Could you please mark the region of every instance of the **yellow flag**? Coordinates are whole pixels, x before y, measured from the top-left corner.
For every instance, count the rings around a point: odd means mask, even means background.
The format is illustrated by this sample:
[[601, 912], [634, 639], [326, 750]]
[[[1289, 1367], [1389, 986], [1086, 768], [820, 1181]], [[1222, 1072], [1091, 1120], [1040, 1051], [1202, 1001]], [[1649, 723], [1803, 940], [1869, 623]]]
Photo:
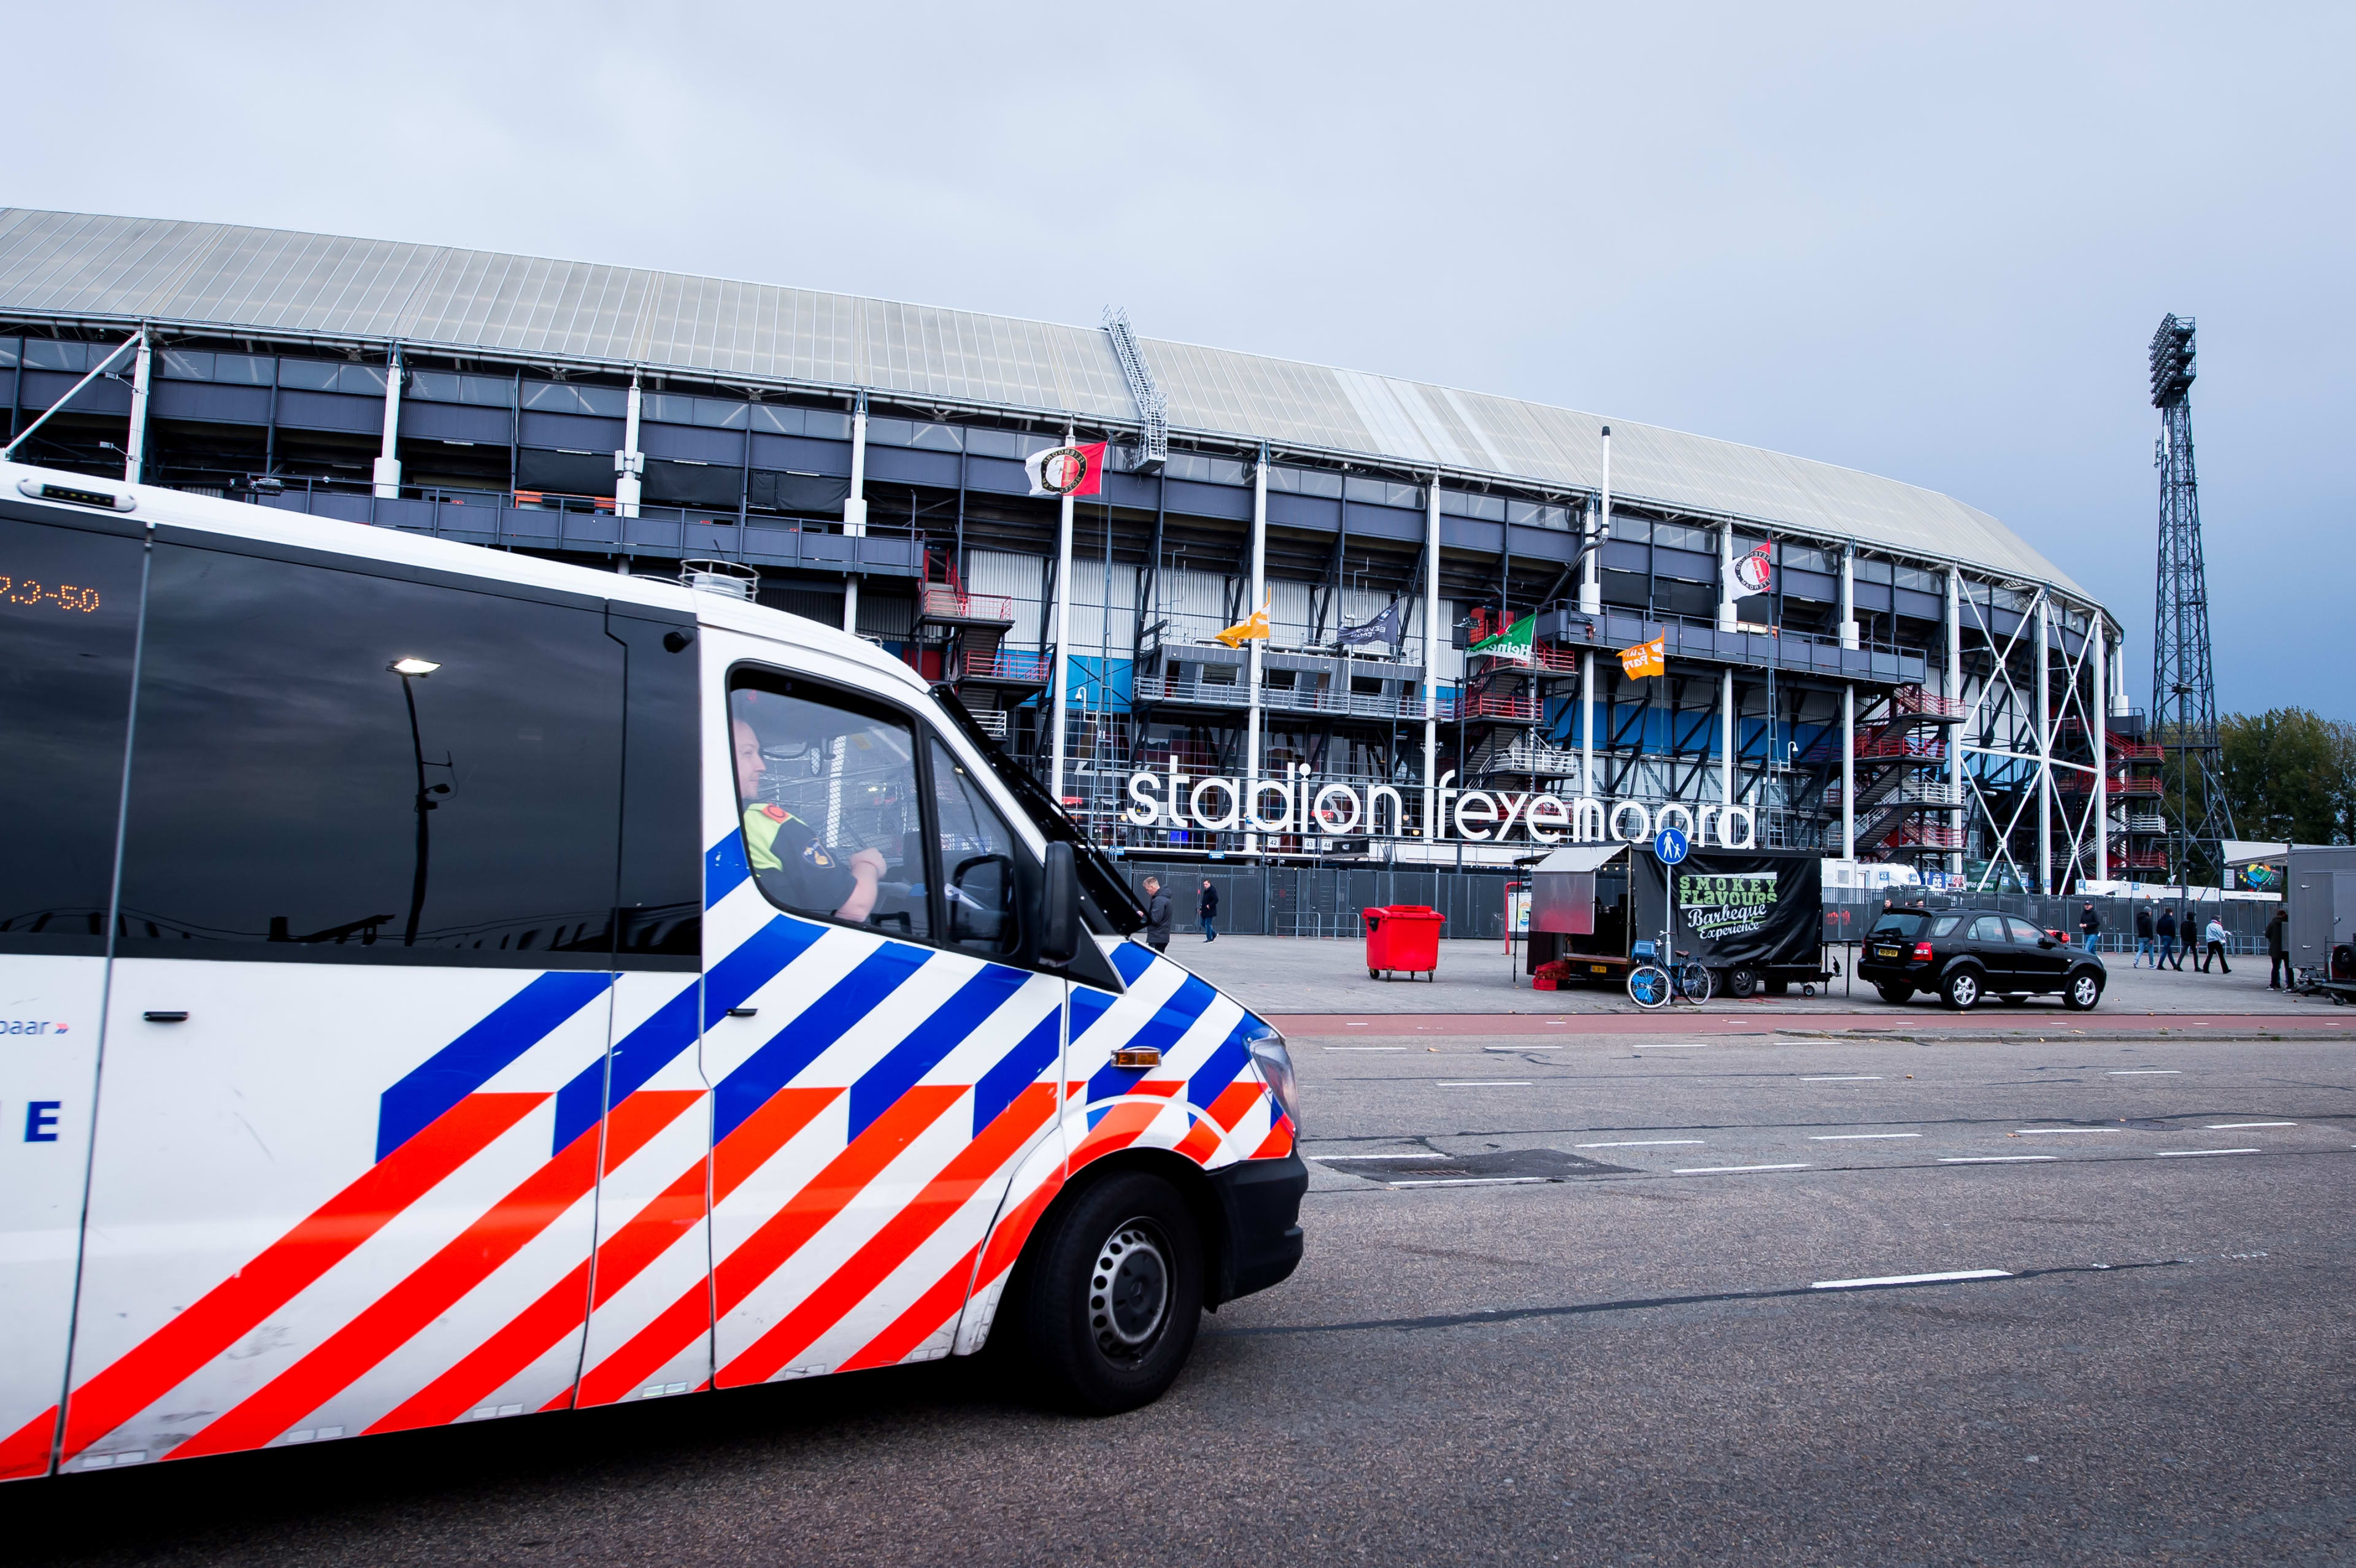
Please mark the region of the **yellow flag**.
[[1233, 648], [1250, 639], [1268, 639], [1270, 635], [1269, 612], [1272, 596], [1270, 600], [1244, 622], [1226, 628], [1215, 635], [1215, 639], [1224, 645]]
[[1625, 674], [1631, 679], [1659, 676], [1665, 674], [1665, 635], [1619, 651]]

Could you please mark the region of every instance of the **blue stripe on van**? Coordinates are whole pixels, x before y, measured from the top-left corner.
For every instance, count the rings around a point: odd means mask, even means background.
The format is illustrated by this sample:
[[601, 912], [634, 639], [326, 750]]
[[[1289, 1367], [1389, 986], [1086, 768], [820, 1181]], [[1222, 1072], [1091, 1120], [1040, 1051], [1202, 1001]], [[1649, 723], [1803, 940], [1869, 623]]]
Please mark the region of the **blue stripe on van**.
[[[1217, 997], [1217, 992], [1199, 977], [1191, 976], [1123, 1046], [1155, 1049], [1166, 1054]], [[1090, 1078], [1086, 1099], [1089, 1103], [1127, 1093], [1137, 1083], [1153, 1070], [1149, 1068], [1121, 1068], [1108, 1063]]]
[[[381, 1094], [377, 1157], [380, 1161], [514, 1061], [611, 987], [611, 973], [571, 971], [540, 975], [505, 1002]], [[590, 1071], [602, 1072], [602, 1058]]]
[[1190, 1104], [1207, 1108], [1242, 1072], [1250, 1061], [1249, 1039], [1265, 1028], [1248, 1013], [1201, 1068], [1189, 1080], [1186, 1098]]
[[1028, 972], [999, 965], [987, 965], [853, 1083], [849, 1100], [849, 1136], [854, 1138], [980, 1027], [1030, 980]]
[[1111, 961], [1125, 984], [1133, 985], [1155, 963], [1155, 956], [1150, 947], [1135, 942], [1124, 941], [1116, 944], [1111, 954]]
[[733, 829], [707, 851], [705, 862], [705, 905], [709, 908], [717, 904], [751, 875], [744, 855], [741, 833]]
[[[694, 1043], [699, 1030], [740, 1004], [816, 943], [826, 927], [780, 915], [772, 919], [709, 970], [699, 986], [694, 980], [613, 1047], [610, 1062], [593, 1062], [558, 1093], [554, 1149], [559, 1150], [597, 1120], [606, 1105], [620, 1103]], [[701, 997], [701, 1020], [698, 1016], [699, 989]]]
[[975, 1084], [972, 1127], [976, 1138], [1021, 1093], [1055, 1061], [1061, 1044], [1061, 1011], [1053, 1009], [1015, 1047], [983, 1073]]
[[724, 1078], [714, 1092], [714, 1144], [724, 1138], [905, 983], [931, 956], [926, 949], [889, 941], [870, 955]]

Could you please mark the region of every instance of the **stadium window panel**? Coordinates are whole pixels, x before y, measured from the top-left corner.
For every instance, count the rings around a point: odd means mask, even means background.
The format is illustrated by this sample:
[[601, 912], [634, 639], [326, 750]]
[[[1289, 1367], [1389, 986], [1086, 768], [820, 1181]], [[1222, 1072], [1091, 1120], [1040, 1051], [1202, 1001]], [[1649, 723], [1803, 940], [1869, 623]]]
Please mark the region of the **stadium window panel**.
[[1943, 592], [1944, 581], [1940, 573], [1919, 568], [1901, 566], [1896, 569], [1895, 581], [1897, 586], [1927, 592]]
[[1835, 569], [1829, 552], [1818, 548], [1796, 544], [1787, 541], [1780, 549], [1782, 565], [1790, 570], [1828, 572]]
[[1612, 539], [1642, 543], [1651, 541], [1653, 526], [1645, 519], [1616, 515], [1611, 521], [1610, 536]]
[[1340, 498], [1344, 491], [1344, 476], [1332, 472], [1280, 465], [1270, 465], [1269, 485], [1271, 489], [1325, 498]]
[[1893, 570], [1890, 562], [1859, 558], [1854, 562], [1854, 577], [1856, 581], [1887, 585], [1892, 581]]
[[407, 378], [406, 397], [418, 400], [508, 408], [514, 406], [514, 384], [507, 379], [436, 371], [412, 371]]
[[24, 341], [24, 366], [29, 368], [85, 373], [90, 368], [89, 345], [51, 339], [30, 338]]
[[957, 427], [937, 423], [916, 423], [912, 425], [907, 445], [921, 449], [956, 452], [963, 449], [962, 433]]
[[1021, 438], [1016, 432], [986, 429], [972, 429], [965, 432], [965, 446], [969, 453], [977, 455], [1003, 458], [1019, 458], [1026, 454], [1021, 444]]
[[212, 362], [212, 379], [218, 383], [257, 386], [270, 386], [273, 381], [276, 362], [273, 357], [220, 353], [210, 356]]
[[1717, 540], [1712, 530], [1669, 524], [1658, 524], [1654, 528], [1653, 539], [1655, 545], [1690, 551], [1716, 553]]
[[210, 353], [166, 348], [160, 357], [159, 374], [165, 379], [198, 381], [212, 380], [214, 357]]
[[625, 418], [627, 411], [627, 394], [625, 389], [559, 383], [526, 382], [523, 388], [525, 408], [538, 411], [583, 414], [610, 418]]
[[20, 344], [18, 338], [0, 338], [0, 368], [13, 368], [18, 366], [20, 358]]
[[1566, 530], [1569, 526], [1568, 511], [1559, 506], [1508, 501], [1506, 505], [1507, 521], [1516, 525]]
[[1605, 603], [1618, 607], [1643, 610], [1649, 608], [1648, 580], [1641, 573], [1607, 569], [1601, 572], [1602, 599]]
[[798, 435], [804, 433], [804, 410], [796, 407], [755, 404], [751, 409], [751, 425], [755, 432]]
[[280, 360], [279, 385], [293, 389], [337, 392], [382, 398], [385, 390], [385, 367], [291, 358]]

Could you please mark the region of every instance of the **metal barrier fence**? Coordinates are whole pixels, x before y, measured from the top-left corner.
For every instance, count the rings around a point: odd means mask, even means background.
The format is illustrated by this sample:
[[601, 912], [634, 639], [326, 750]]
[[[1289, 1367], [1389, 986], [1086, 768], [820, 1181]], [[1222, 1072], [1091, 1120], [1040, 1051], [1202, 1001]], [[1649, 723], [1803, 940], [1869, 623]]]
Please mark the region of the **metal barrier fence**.
[[[2041, 929], [2063, 931], [2072, 942], [2082, 941], [2080, 923], [2085, 903], [2092, 901], [2102, 923], [2095, 950], [2104, 955], [2132, 955], [2136, 948], [2135, 911], [2148, 907], [2156, 919], [2163, 908], [2177, 910], [2180, 922], [2189, 912], [2191, 930], [2178, 933], [2179, 949], [2202, 948], [2201, 933], [2213, 914], [2230, 933], [2226, 951], [2236, 955], [2265, 952], [2265, 927], [2279, 902], [2271, 901], [2216, 900], [2179, 905], [2153, 901], [2107, 897], [2067, 898], [1988, 892], [1926, 896], [1922, 902], [1933, 911], [1959, 908], [1998, 911], [2022, 917]], [[1827, 892], [1825, 906], [1826, 941], [1837, 944], [1859, 941], [1884, 908], [1885, 893], [1847, 899]], [[1890, 899], [1894, 902], [1912, 902], [1912, 899]]]
[[1501, 870], [1475, 871], [1325, 868], [1189, 862], [1165, 863], [1125, 859], [1121, 863], [1132, 888], [1140, 891], [1145, 876], [1157, 876], [1172, 900], [1175, 931], [1199, 934], [1199, 894], [1206, 878], [1219, 893], [1216, 928], [1221, 934], [1296, 936], [1314, 939], [1359, 940], [1363, 908], [1396, 904], [1431, 906], [1447, 917], [1442, 937], [1502, 941], [1505, 934], [1505, 889], [1518, 875]]

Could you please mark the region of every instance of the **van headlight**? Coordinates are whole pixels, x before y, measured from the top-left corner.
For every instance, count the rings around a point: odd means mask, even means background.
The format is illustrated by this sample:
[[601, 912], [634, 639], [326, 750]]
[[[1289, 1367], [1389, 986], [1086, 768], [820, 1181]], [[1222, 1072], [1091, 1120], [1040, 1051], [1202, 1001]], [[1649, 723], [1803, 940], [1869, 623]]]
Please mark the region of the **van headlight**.
[[1271, 1029], [1250, 1042], [1249, 1047], [1255, 1065], [1286, 1116], [1292, 1122], [1296, 1137], [1301, 1125], [1297, 1077], [1286, 1042], [1281, 1035]]

